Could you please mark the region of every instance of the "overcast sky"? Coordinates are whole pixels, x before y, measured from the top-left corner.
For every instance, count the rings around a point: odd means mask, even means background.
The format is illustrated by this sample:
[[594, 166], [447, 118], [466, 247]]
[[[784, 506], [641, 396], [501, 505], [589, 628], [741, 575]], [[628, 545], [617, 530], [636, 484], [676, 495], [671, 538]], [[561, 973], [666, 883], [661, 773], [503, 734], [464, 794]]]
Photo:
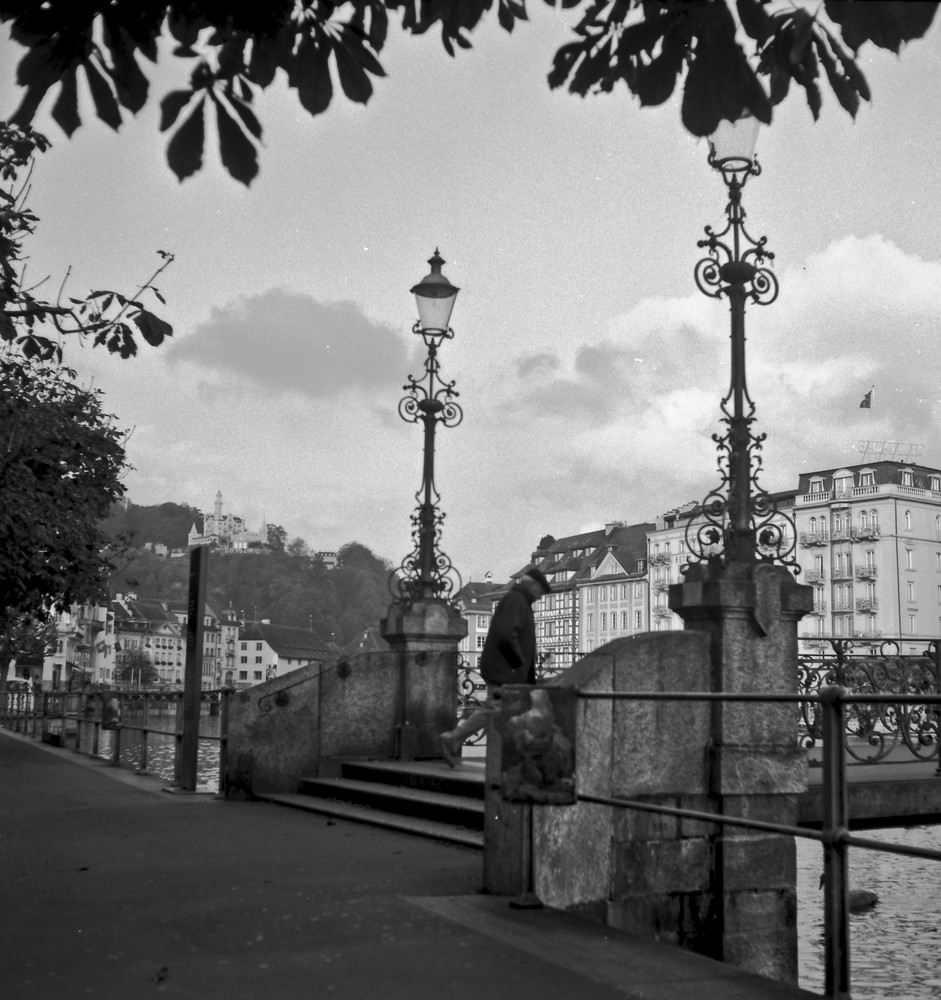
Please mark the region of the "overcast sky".
[[[254, 528], [264, 518], [322, 550], [356, 540], [396, 563], [410, 551], [410, 517], [421, 478], [422, 431], [396, 414], [406, 376], [419, 373], [425, 350], [410, 331], [416, 315], [410, 290], [437, 246], [460, 293], [451, 321], [456, 336], [439, 351], [443, 377], [455, 380], [465, 417], [458, 429], [439, 428], [436, 471], [445, 517], [443, 547], [466, 581], [505, 577], [525, 564], [541, 536], [587, 531], [609, 520], [641, 521], [706, 493], [716, 483], [714, 433], [729, 374], [727, 305], [699, 294], [692, 277], [704, 226], [723, 223], [725, 188], [706, 163], [707, 147], [682, 130], [677, 103], [642, 110], [625, 91], [584, 100], [547, 87], [552, 54], [567, 38], [564, 19], [541, 3], [531, 5], [532, 21], [508, 35], [491, 24], [474, 36], [474, 49], [448, 58], [434, 32], [416, 40], [392, 36], [382, 59], [387, 72], [366, 109], [337, 99], [325, 115], [311, 120], [285, 92], [261, 95], [265, 142], [260, 175], [248, 190], [225, 176], [211, 150], [202, 173], [181, 185], [166, 167], [155, 102], [116, 134], [90, 117], [71, 141], [44, 115], [36, 123], [55, 143], [35, 172], [31, 205], [42, 221], [29, 246], [31, 280], [50, 274], [48, 296], [71, 265], [70, 294], [108, 287], [133, 291], [158, 263], [157, 249], [174, 252], [176, 261], [160, 282], [174, 341], [126, 363], [89, 349], [68, 352], [67, 362], [106, 393], [105, 406], [130, 429], [128, 495], [137, 505], [173, 501], [211, 510], [216, 492]], [[941, 323], [941, 31], [938, 26], [898, 57], [873, 51], [861, 61], [875, 98], [852, 123], [828, 93], [817, 125], [796, 90], [758, 141], [763, 172], [744, 191], [749, 229], [768, 238], [781, 288], [776, 304], [748, 311], [748, 377], [761, 431], [767, 432], [763, 486], [772, 491], [796, 486], [798, 473], [859, 462], [858, 441], [869, 438], [924, 444], [926, 464], [941, 464], [941, 373], [937, 346]], [[11, 110], [15, 47], [2, 43], [2, 107]], [[873, 409], [858, 405], [874, 384]]]

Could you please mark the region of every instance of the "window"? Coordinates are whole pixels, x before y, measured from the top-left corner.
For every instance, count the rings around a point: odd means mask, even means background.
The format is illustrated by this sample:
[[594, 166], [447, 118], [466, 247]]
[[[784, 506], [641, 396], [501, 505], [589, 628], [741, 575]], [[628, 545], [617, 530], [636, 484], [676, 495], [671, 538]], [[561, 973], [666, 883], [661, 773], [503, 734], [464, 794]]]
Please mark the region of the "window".
[[256, 647], [256, 651], [261, 651], [263, 647], [263, 646], [262, 642], [256, 642], [255, 649]]
[[911, 470], [903, 470], [902, 475], [902, 484], [906, 486], [913, 486], [913, 478]]
[[599, 600], [603, 601], [607, 600], [607, 589], [604, 585], [599, 588]]
[[834, 535], [838, 535], [842, 532], [843, 522], [841, 514], [835, 514], [833, 518], [833, 527]]
[[909, 627], [909, 634], [915, 634], [916, 630], [916, 619], [914, 615], [908, 615]]
[[906, 569], [913, 569], [913, 549], [906, 549], [905, 552]]
[[815, 517], [811, 517], [809, 526], [811, 535], [817, 535], [817, 520]]
[[487, 629], [488, 625], [488, 620], [487, 616], [481, 615], [477, 615], [477, 629]]
[[246, 663], [247, 665], [248, 659], [247, 655], [245, 655], [240, 657], [240, 663]]
[[914, 584], [911, 580], [907, 584], [907, 599], [910, 603], [915, 601]]
[[859, 482], [860, 486], [874, 486], [874, 473], [871, 471], [866, 471], [864, 472], [860, 472], [859, 477]]
[[256, 656], [254, 661], [257, 665], [258, 664], [262, 663], [262, 659], [264, 659], [260, 656]]
[[628, 584], [621, 584], [621, 599], [623, 600], [628, 598]]
[[870, 520], [868, 511], [864, 510], [860, 512], [860, 524], [861, 528], [865, 529], [869, 529]]
[[239, 680], [243, 681], [247, 680], [248, 674], [247, 670], [239, 670]]
[[823, 485], [823, 478], [813, 478], [810, 483], [810, 494], [816, 494], [824, 492]]
[[929, 476], [930, 486], [931, 491], [941, 491], [941, 477], [935, 475]]
[[476, 637], [476, 647], [479, 651], [483, 649], [486, 638], [486, 636], [482, 634], [478, 634]]
[[587, 613], [587, 629], [591, 630], [593, 627], [593, 619], [594, 617], [592, 613]]
[[257, 682], [262, 680], [262, 671], [256, 671], [258, 670], [254, 671], [254, 678]]
[[642, 627], [642, 611], [634, 611], [634, 622], [635, 630], [639, 631]]
[[904, 514], [904, 518], [905, 530], [910, 531], [912, 528], [912, 516], [910, 510], [906, 510]]
[[607, 630], [607, 613], [602, 612], [600, 616], [600, 627], [602, 631]]
[[627, 630], [629, 626], [629, 620], [627, 611], [621, 611], [621, 626], [622, 630]]
[[871, 510], [871, 524], [872, 530], [877, 532], [879, 527], [878, 513], [877, 510]]

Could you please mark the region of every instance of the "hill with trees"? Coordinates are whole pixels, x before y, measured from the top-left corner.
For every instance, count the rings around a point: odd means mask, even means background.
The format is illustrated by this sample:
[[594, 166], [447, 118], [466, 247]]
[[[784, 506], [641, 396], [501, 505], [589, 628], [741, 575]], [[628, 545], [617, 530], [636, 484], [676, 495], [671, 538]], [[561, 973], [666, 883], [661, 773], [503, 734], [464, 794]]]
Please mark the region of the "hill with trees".
[[[296, 539], [287, 552], [275, 549], [251, 554], [232, 554], [211, 550], [208, 566], [207, 595], [210, 606], [219, 614], [230, 608], [245, 622], [268, 619], [275, 624], [311, 629], [323, 640], [344, 646], [385, 616], [391, 597], [387, 582], [393, 566], [355, 541], [339, 548], [336, 569], [307, 555], [307, 546]], [[138, 547], [124, 549], [113, 556], [114, 569], [110, 579], [111, 596], [132, 592], [140, 596], [176, 602], [187, 600], [189, 563], [188, 558], [168, 558]], [[155, 540], [174, 548], [182, 547], [177, 526], [184, 514], [190, 518], [182, 538], [192, 523], [192, 509], [173, 503], [150, 508], [129, 506], [126, 517], [113, 515], [108, 521], [108, 532], [116, 541], [123, 532], [132, 532], [136, 546]]]

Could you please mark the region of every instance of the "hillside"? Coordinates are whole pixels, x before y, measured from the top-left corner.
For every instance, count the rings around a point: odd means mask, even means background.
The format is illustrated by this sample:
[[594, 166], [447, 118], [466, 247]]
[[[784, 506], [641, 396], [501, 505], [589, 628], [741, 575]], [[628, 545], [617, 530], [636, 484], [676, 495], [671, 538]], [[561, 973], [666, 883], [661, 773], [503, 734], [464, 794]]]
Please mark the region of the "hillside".
[[102, 531], [113, 540], [124, 539], [128, 544], [136, 547], [148, 543], [159, 543], [170, 549], [181, 549], [186, 547], [189, 532], [194, 523], [201, 526], [203, 514], [194, 507], [169, 502], [154, 506], [139, 506], [132, 503], [114, 505], [108, 517], [101, 524]]
[[[338, 553], [338, 566], [332, 570], [308, 557], [276, 552], [247, 555], [212, 553], [209, 558], [207, 591], [209, 604], [218, 613], [231, 607], [243, 621], [268, 619], [275, 624], [312, 629], [325, 641], [343, 645], [358, 637], [364, 629], [384, 617], [391, 599], [387, 582], [392, 566], [356, 542], [343, 546]], [[139, 596], [179, 602], [187, 600], [189, 558], [164, 558], [148, 551], [136, 550], [115, 558], [116, 567], [110, 579], [111, 594], [134, 592]]]

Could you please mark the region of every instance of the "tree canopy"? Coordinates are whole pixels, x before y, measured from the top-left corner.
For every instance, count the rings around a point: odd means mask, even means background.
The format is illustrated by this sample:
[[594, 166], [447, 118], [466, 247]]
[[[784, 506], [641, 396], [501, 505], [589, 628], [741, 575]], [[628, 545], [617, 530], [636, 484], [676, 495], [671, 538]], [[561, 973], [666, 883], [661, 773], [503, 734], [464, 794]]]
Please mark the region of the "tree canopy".
[[6, 633], [21, 615], [42, 620], [51, 608], [96, 599], [106, 594], [110, 565], [101, 550], [106, 540], [98, 525], [114, 501], [125, 492], [120, 479], [125, 466], [124, 437], [101, 407], [100, 392], [77, 386], [72, 372], [36, 360], [7, 355], [0, 357], [0, 634]]
[[[380, 58], [394, 16], [402, 31], [418, 36], [439, 27], [442, 45], [450, 55], [471, 47], [470, 34], [496, 6], [497, 23], [508, 32], [527, 17], [526, 0], [281, 0], [238, 5], [209, 0], [136, 0], [132, 4], [105, 0], [0, 0], [0, 22], [11, 22], [11, 37], [27, 49], [16, 69], [21, 99], [11, 121], [29, 125], [47, 94], [55, 94], [51, 116], [69, 137], [81, 126], [80, 85], [88, 93], [98, 118], [117, 130], [124, 112], [138, 113], [150, 100], [150, 85], [141, 62], [157, 63], [160, 38], [173, 41], [172, 56], [192, 67], [187, 85], [160, 97], [160, 130], [170, 133], [166, 160], [181, 181], [202, 168], [208, 118], [214, 119], [222, 164], [232, 177], [247, 185], [256, 176], [263, 129], [256, 111], [255, 98], [281, 75], [307, 113], [316, 116], [328, 108], [338, 88], [349, 101], [365, 104], [373, 94], [373, 80], [385, 75]], [[826, 0], [814, 9], [762, 0], [545, 0], [550, 6], [582, 11], [571, 40], [558, 49], [548, 76], [549, 85], [580, 95], [609, 92], [623, 83], [642, 105], [661, 105], [681, 86], [683, 125], [696, 136], [710, 135], [722, 119], [735, 120], [747, 111], [766, 123], [794, 85], [802, 90], [813, 117], [818, 117], [826, 86], [852, 117], [871, 93], [856, 57], [866, 42], [894, 52], [927, 32], [935, 16], [938, 2]]]

